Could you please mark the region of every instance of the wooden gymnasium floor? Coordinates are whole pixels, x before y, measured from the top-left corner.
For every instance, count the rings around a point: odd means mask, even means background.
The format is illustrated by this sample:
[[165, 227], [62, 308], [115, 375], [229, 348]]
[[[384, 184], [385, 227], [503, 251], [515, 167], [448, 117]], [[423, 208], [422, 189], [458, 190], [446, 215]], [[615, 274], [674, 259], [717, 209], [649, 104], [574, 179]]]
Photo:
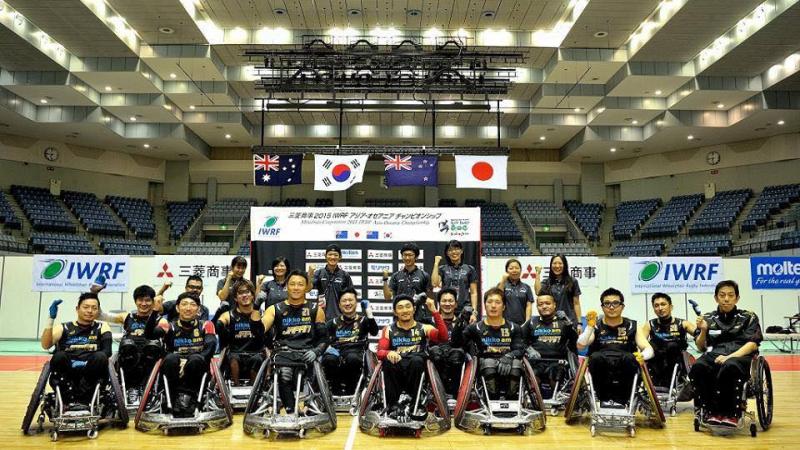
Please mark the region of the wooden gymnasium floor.
[[561, 449], [570, 448], [600, 448], [623, 447], [658, 448], [674, 447], [687, 448], [709, 447], [758, 449], [763, 448], [800, 448], [800, 411], [797, 401], [800, 390], [800, 356], [777, 355], [768, 357], [772, 368], [775, 393], [774, 421], [770, 431], [760, 433], [755, 439], [744, 433], [728, 437], [713, 437], [707, 433], [693, 432], [690, 404], [684, 404], [677, 416], [669, 419], [666, 428], [662, 430], [639, 427], [635, 438], [618, 435], [591, 437], [587, 425], [566, 426], [562, 417], [549, 418], [545, 432], [528, 436], [509, 434], [495, 434], [488, 436], [469, 434], [455, 428], [439, 436], [417, 439], [409, 437], [377, 438], [361, 433], [350, 416], [339, 416], [339, 427], [334, 433], [301, 440], [282, 439], [278, 441], [259, 440], [242, 434], [241, 415], [235, 416], [234, 424], [228, 429], [196, 436], [174, 436], [148, 435], [134, 430], [132, 421], [127, 430], [103, 429], [96, 440], [87, 440], [83, 434], [63, 438], [52, 444], [47, 433], [31, 436], [23, 436], [20, 430], [22, 416], [45, 356], [0, 356], [0, 392], [3, 396], [0, 406], [0, 442], [6, 449], [51, 448], [166, 450], [196, 448], [244, 448], [319, 449], [447, 449], [470, 450], [509, 449], [538, 446]]

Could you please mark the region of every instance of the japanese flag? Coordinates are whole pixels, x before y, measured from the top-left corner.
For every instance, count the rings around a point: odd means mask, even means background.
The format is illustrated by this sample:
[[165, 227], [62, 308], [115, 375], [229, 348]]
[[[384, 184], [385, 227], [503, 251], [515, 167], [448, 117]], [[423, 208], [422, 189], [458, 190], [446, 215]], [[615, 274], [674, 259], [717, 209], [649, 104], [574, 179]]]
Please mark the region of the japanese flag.
[[368, 155], [321, 155], [317, 154], [315, 157], [315, 180], [314, 189], [322, 191], [339, 191], [348, 189], [351, 186], [362, 181]]
[[455, 155], [456, 171], [456, 188], [471, 188], [498, 189], [507, 190], [507, 156], [475, 156]]

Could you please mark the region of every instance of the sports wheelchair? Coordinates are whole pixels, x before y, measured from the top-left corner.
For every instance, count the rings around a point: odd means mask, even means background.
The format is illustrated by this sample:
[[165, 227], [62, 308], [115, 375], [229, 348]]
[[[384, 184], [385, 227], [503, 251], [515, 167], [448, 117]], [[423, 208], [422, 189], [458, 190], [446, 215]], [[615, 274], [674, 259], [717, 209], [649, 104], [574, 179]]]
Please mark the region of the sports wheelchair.
[[353, 393], [348, 395], [339, 395], [333, 394], [332, 399], [336, 413], [346, 412], [353, 416], [358, 415], [359, 405], [363, 396], [363, 392], [366, 388], [369, 381], [370, 374], [374, 372], [378, 363], [376, 354], [368, 349], [364, 353], [364, 360], [361, 373], [360, 373]]
[[681, 354], [681, 360], [673, 365], [671, 370], [671, 374], [668, 385], [663, 386], [654, 384], [657, 397], [663, 411], [669, 412], [670, 416], [675, 416], [677, 413], [677, 406], [678, 402], [691, 401], [691, 384], [688, 375], [695, 358], [684, 350]]
[[[741, 395], [740, 404], [741, 415], [736, 428], [710, 424], [705, 421], [706, 413], [702, 407], [695, 407], [694, 430], [698, 432], [702, 429], [709, 429], [713, 434], [728, 435], [743, 430], [749, 430], [751, 437], [757, 437], [757, 429], [756, 422], [760, 425], [762, 430], [766, 431], [770, 428], [773, 417], [773, 387], [770, 368], [766, 358], [754, 352], [750, 367], [750, 379], [746, 383]], [[755, 411], [751, 406], [749, 399], [754, 399]]]
[[[245, 409], [249, 400], [252, 391], [254, 379], [250, 379], [250, 373], [241, 373], [239, 378], [241, 386], [234, 386], [230, 374], [228, 359], [230, 351], [225, 347], [216, 360], [219, 372], [222, 376], [224, 389], [227, 397], [234, 411], [240, 411]], [[269, 356], [268, 350], [264, 350], [262, 353], [265, 361]]]
[[637, 411], [643, 413], [655, 428], [663, 428], [666, 420], [648, 371], [644, 363], [639, 360], [639, 370], [634, 376], [630, 398], [627, 406], [616, 408], [602, 407], [597, 398], [591, 375], [588, 370], [588, 364], [589, 358], [584, 358], [581, 362], [573, 385], [571, 394], [564, 413], [568, 425], [574, 423], [585, 413], [590, 413], [590, 433], [594, 437], [599, 429], [603, 429], [615, 431], [626, 431], [631, 437], [635, 436]]
[[[290, 362], [293, 358], [283, 358], [283, 354], [292, 350], [284, 348], [275, 352], [263, 363], [253, 384], [252, 390], [246, 406], [243, 427], [244, 432], [249, 435], [259, 433], [266, 437], [287, 435], [305, 438], [307, 430], [315, 430], [321, 433], [327, 433], [335, 430], [337, 426], [336, 412], [328, 383], [318, 358], [310, 368], [301, 362]], [[280, 376], [279, 372], [282, 367], [294, 367], [299, 373], [295, 374], [296, 382], [294, 388], [295, 405], [284, 405], [280, 397], [278, 388]], [[282, 408], [293, 411], [285, 414], [279, 414]]]
[[507, 395], [517, 397], [504, 400], [498, 400], [490, 398], [485, 379], [478, 374], [478, 358], [467, 355], [464, 373], [462, 378], [455, 409], [455, 423], [457, 427], [467, 431], [474, 431], [481, 429], [485, 435], [490, 435], [493, 429], [514, 430], [521, 434], [527, 434], [529, 430], [544, 430], [546, 423], [545, 405], [533, 369], [526, 358], [522, 358], [523, 373], [520, 377], [518, 392], [514, 393], [508, 391]]
[[566, 359], [558, 359], [540, 358], [528, 361], [536, 374], [537, 364], [544, 363], [559, 364], [563, 368], [559, 377], [551, 384], [551, 380], [537, 377], [544, 404], [544, 408], [552, 416], [560, 415], [564, 409], [569, 399], [572, 387], [578, 368], [578, 356], [570, 351]]
[[[108, 382], [101, 382], [96, 385], [90, 403], [87, 407], [76, 410], [71, 410], [65, 406], [69, 404], [71, 395], [68, 381], [64, 384], [54, 384], [51, 379], [52, 375], [49, 361], [44, 364], [29, 402], [22, 424], [22, 430], [26, 435], [44, 431], [45, 415], [52, 423], [52, 429], [50, 435], [52, 441], [57, 441], [61, 433], [86, 432], [88, 439], [95, 439], [98, 435], [99, 428], [104, 425], [115, 425], [121, 428], [126, 428], [130, 417], [124, 405], [124, 395], [112, 363], [108, 363]], [[41, 403], [41, 408], [37, 421], [39, 427], [35, 430], [31, 430], [33, 419]], [[47, 392], [47, 385], [56, 386], [51, 392]]]
[[383, 367], [383, 361], [378, 362], [361, 399], [358, 414], [359, 426], [363, 432], [383, 437], [396, 432], [401, 433], [412, 433], [417, 438], [422, 437], [423, 433], [437, 434], [449, 430], [451, 426], [450, 414], [446, 402], [446, 395], [442, 382], [434, 365], [430, 360], [426, 360], [424, 370], [417, 385], [416, 392], [411, 404], [406, 405], [402, 420], [390, 416], [389, 410], [393, 405], [388, 405], [387, 401]]

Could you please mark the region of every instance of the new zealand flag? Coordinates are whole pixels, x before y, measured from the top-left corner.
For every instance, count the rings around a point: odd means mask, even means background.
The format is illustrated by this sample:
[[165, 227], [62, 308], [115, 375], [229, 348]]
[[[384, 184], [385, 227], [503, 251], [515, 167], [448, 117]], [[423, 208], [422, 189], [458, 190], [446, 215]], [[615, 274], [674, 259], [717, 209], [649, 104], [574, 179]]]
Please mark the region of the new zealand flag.
[[438, 182], [438, 157], [425, 155], [406, 156], [398, 155], [384, 155], [385, 172], [386, 186], [410, 186], [414, 185], [429, 186], [437, 186]]
[[254, 181], [255, 185], [262, 186], [279, 186], [297, 184], [301, 184], [302, 162], [303, 158], [302, 154], [288, 155], [253, 154]]

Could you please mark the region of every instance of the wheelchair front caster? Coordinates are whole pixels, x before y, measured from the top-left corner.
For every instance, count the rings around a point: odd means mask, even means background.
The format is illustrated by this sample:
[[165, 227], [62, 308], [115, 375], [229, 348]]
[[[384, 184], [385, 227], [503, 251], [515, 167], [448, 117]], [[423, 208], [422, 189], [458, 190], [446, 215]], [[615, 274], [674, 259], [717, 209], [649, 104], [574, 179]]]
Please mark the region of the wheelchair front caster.
[[40, 413], [40, 414], [37, 421], [38, 425], [38, 432], [40, 433], [44, 431], [44, 427], [45, 417], [44, 413]]
[[517, 427], [517, 433], [521, 435], [525, 435], [527, 430], [527, 428], [525, 425], [521, 425]]
[[677, 409], [674, 405], [671, 409], [670, 407], [670, 416], [672, 417], [676, 416], [677, 412]]
[[489, 436], [487, 435], [491, 435], [491, 427], [488, 425], [484, 425], [483, 428], [483, 434]]
[[595, 437], [597, 431], [595, 425], [591, 425], [590, 428], [590, 433], [592, 437]]
[[95, 428], [92, 429], [87, 431], [87, 437], [90, 439], [96, 439], [98, 435], [98, 430]]
[[694, 428], [695, 432], [699, 432], [700, 430], [700, 423], [699, 419], [695, 418], [694, 421]]
[[305, 436], [305, 429], [300, 429], [298, 433], [298, 437], [301, 439], [303, 439]]
[[263, 437], [265, 438], [269, 438], [270, 436], [270, 430], [266, 429], [263, 432]]
[[630, 427], [629, 428], [629, 436], [631, 437], [635, 437], [636, 432], [634, 427], [632, 426]]
[[415, 438], [421, 438], [422, 436], [422, 429], [419, 429], [415, 430]]
[[58, 440], [59, 434], [57, 431], [52, 431], [50, 435], [50, 438], [52, 442], [56, 442]]
[[558, 412], [557, 408], [552, 408], [550, 411], [551, 416], [555, 416], [559, 415]]
[[750, 433], [751, 437], [756, 437], [757, 435], [757, 428], [755, 424], [754, 423], [750, 425]]

